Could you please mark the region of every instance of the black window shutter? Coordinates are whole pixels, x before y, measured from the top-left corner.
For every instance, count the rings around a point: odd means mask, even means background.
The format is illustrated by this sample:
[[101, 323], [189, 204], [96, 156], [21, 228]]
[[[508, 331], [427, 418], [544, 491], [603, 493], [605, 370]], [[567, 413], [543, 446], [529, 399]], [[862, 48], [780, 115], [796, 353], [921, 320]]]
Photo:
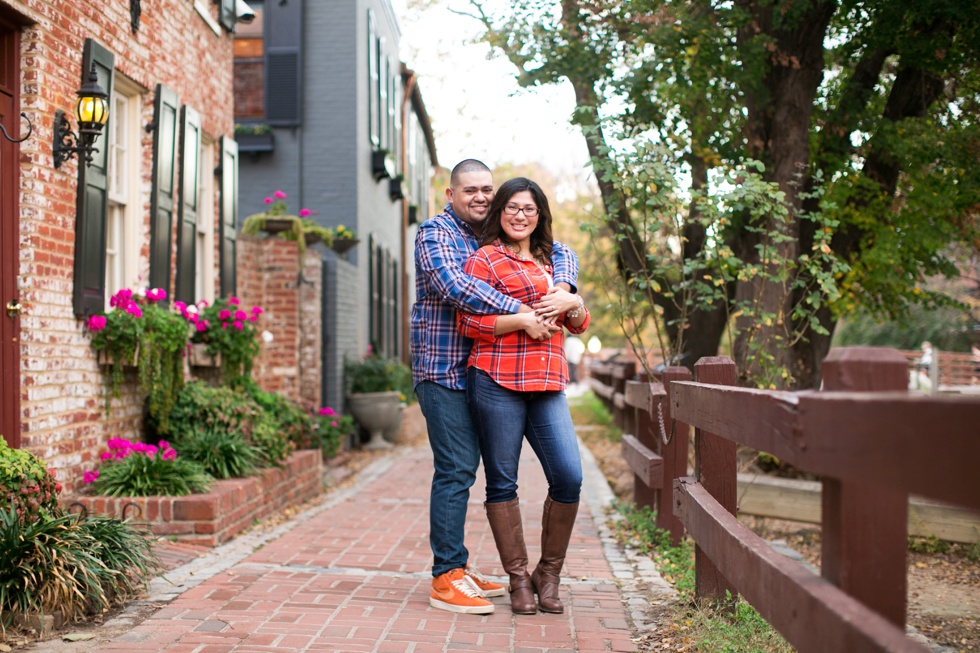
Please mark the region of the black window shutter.
[[236, 0], [220, 0], [219, 13], [218, 19], [220, 23], [226, 30], [230, 32], [234, 31], [235, 26], [237, 22]]
[[238, 144], [234, 139], [222, 136], [221, 141], [220, 184], [220, 236], [219, 255], [221, 296], [227, 297], [236, 293], [236, 252], [238, 209]]
[[[109, 126], [107, 122], [96, 144], [97, 150], [90, 165], [86, 165], [83, 155], [78, 158], [78, 186], [75, 228], [75, 249], [73, 277], [73, 310], [78, 315], [91, 314], [105, 309], [105, 269], [107, 202], [107, 143]], [[90, 39], [84, 41], [81, 81], [86, 82], [93, 63], [97, 72], [99, 85], [111, 96], [113, 80], [114, 56], [109, 50]]]
[[175, 199], [174, 173], [176, 161], [177, 123], [179, 99], [175, 92], [159, 84], [156, 88], [154, 108], [153, 180], [150, 203], [151, 228], [149, 284], [151, 288], [162, 288], [170, 292], [171, 247]]
[[267, 124], [275, 126], [300, 126], [302, 119], [302, 74], [303, 6], [301, 0], [291, 0], [287, 2], [269, 2], [264, 5], [265, 21], [264, 43], [265, 49], [265, 114]]
[[177, 268], [175, 288], [175, 299], [189, 304], [195, 302], [195, 280], [199, 171], [201, 133], [200, 118], [196, 111], [185, 105], [182, 109], [180, 148], [180, 199], [177, 238]]

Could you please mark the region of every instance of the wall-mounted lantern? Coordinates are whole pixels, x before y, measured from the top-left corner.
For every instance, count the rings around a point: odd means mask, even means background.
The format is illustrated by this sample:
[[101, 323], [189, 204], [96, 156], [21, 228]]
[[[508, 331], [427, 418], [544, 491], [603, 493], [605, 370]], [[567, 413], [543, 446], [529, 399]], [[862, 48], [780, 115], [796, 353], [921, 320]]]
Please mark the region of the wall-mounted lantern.
[[58, 168], [64, 162], [78, 154], [80, 159], [82, 154], [89, 165], [93, 160], [92, 153], [97, 150], [94, 145], [108, 117], [107, 94], [99, 85], [94, 61], [87, 82], [76, 92], [78, 96], [75, 112], [78, 128], [77, 136], [71, 130], [71, 126], [63, 111], [59, 109], [55, 112], [53, 151], [54, 167]]

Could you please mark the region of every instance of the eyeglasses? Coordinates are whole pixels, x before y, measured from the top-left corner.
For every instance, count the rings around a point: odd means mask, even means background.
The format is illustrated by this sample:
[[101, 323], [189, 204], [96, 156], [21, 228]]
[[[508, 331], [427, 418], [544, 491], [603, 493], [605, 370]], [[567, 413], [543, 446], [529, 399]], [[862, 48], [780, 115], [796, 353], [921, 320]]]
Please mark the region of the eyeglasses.
[[538, 208], [534, 206], [519, 207], [513, 204], [508, 204], [503, 208], [503, 212], [508, 215], [516, 215], [520, 212], [524, 213], [525, 217], [535, 217], [538, 213]]

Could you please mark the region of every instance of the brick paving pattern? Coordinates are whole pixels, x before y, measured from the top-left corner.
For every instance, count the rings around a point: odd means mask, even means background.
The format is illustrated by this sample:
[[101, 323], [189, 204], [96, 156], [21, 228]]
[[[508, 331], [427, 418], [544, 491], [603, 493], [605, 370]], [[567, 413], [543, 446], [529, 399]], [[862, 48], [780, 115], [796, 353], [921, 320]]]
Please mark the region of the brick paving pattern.
[[[259, 548], [177, 596], [127, 632], [98, 649], [110, 653], [152, 652], [183, 653], [358, 652], [387, 653], [502, 652], [523, 653], [635, 651], [623, 600], [590, 507], [582, 502], [566, 561], [561, 590], [566, 614], [512, 615], [507, 597], [495, 598], [496, 612], [490, 615], [458, 615], [429, 607], [431, 553], [428, 546], [428, 490], [431, 477], [431, 453], [426, 445], [395, 450], [388, 467], [343, 499], [313, 510], [312, 515], [289, 524]], [[484, 483], [480, 476], [470, 499], [466, 539], [472, 562], [485, 574], [501, 580], [502, 572], [482, 505]], [[545, 478], [529, 447], [522, 458], [521, 495], [530, 561], [537, 562], [540, 542], [540, 510], [547, 492]]]

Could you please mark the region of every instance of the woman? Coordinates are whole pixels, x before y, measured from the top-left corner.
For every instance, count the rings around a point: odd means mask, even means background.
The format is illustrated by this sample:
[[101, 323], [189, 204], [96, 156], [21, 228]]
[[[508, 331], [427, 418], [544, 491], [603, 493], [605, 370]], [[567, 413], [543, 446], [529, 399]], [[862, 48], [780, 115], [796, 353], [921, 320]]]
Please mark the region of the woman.
[[[459, 312], [457, 316], [460, 334], [474, 339], [467, 370], [467, 399], [478, 434], [487, 482], [486, 510], [502, 565], [509, 576], [512, 610], [518, 614], [535, 614], [535, 592], [542, 612], [563, 613], [563, 606], [559, 598], [560, 574], [577, 512], [582, 479], [577, 441], [564, 393], [568, 378], [562, 326], [579, 335], [588, 326], [589, 314], [581, 297], [554, 287], [551, 277], [552, 219], [546, 196], [536, 183], [523, 177], [502, 183], [492, 202], [481, 239], [481, 248], [469, 258], [465, 272], [532, 307], [546, 293], [559, 293], [563, 312], [543, 321], [533, 313], [481, 316]], [[544, 505], [541, 560], [529, 576], [517, 489], [518, 464], [525, 435], [541, 462], [550, 488]]]

